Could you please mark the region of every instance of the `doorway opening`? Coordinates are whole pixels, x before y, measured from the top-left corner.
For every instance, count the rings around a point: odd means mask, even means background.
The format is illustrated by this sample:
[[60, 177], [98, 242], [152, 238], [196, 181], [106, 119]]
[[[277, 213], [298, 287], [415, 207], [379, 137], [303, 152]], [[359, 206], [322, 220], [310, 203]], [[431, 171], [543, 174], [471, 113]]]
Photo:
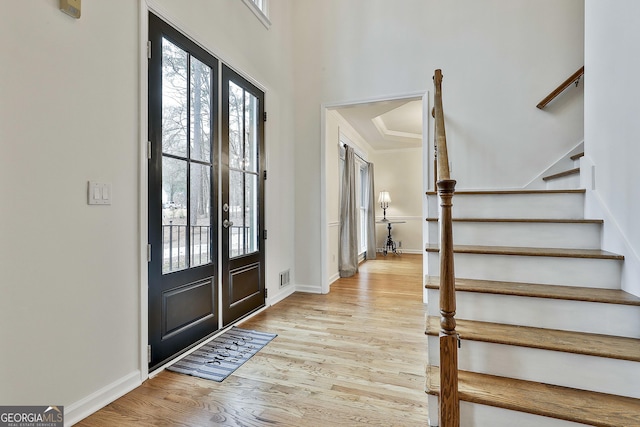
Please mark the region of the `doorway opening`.
[[[346, 102], [324, 105], [322, 111], [322, 211], [323, 224], [322, 243], [323, 293], [329, 293], [331, 283], [339, 278], [338, 253], [340, 221], [339, 217], [340, 201], [340, 150], [344, 143], [351, 145], [363, 160], [374, 164], [374, 176], [376, 204], [375, 218], [378, 223], [384, 217], [399, 223], [392, 228], [392, 235], [398, 254], [384, 250], [388, 232], [386, 224], [376, 224], [376, 257], [387, 257], [402, 256], [401, 253], [423, 254], [428, 232], [425, 219], [427, 214], [425, 194], [429, 186], [429, 159], [433, 151], [429, 139], [429, 96], [425, 91], [410, 94], [351, 102]], [[391, 198], [384, 213], [378, 199], [378, 195], [385, 190]], [[422, 267], [426, 273], [426, 260]]]

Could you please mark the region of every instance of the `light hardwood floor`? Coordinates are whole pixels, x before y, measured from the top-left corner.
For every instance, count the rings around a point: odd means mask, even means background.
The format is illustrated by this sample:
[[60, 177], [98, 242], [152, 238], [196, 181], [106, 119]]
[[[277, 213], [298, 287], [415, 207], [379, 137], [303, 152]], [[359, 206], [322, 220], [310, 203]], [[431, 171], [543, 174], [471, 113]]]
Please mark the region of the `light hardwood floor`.
[[276, 338], [223, 382], [219, 383], [166, 371], [147, 381], [143, 385], [77, 424], [81, 426], [321, 426], [339, 425], [344, 426], [372, 425], [385, 426], [427, 426], [427, 415], [425, 390], [426, 338], [424, 333], [426, 308], [422, 303], [422, 255], [378, 257], [361, 265], [359, 274], [352, 278], [337, 280], [328, 295], [297, 293], [238, 326], [279, 334]]

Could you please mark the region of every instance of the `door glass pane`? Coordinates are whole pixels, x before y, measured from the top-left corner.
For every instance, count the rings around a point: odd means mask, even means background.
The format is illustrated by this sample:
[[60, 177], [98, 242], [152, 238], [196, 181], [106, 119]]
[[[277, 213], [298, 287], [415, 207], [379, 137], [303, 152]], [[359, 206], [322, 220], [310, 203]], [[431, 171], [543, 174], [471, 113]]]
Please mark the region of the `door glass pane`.
[[211, 126], [210, 119], [211, 89], [211, 69], [200, 61], [192, 57], [191, 62], [191, 70], [190, 74], [191, 78], [191, 142], [191, 158], [207, 162], [211, 162], [210, 149], [211, 144], [210, 137], [210, 130]]
[[258, 251], [258, 184], [257, 175], [235, 171], [230, 171], [229, 180], [230, 184], [229, 201], [230, 208], [229, 213], [229, 220], [234, 224], [229, 229], [229, 235], [230, 257], [234, 257], [252, 253]]
[[193, 267], [211, 262], [211, 197], [211, 166], [191, 163], [189, 212], [191, 228], [191, 252], [191, 267]]
[[258, 114], [258, 99], [254, 96], [247, 92], [245, 94], [245, 127], [244, 158], [245, 162], [244, 169], [249, 171], [256, 172], [258, 163], [257, 158], [257, 144], [258, 140], [257, 136]]
[[233, 82], [229, 82], [229, 220], [234, 224], [229, 227], [229, 257], [235, 257], [245, 255], [258, 251], [258, 125], [258, 99]]
[[229, 228], [229, 256], [234, 257], [245, 254], [244, 223], [244, 196], [243, 192], [244, 188], [244, 172], [229, 170], [229, 220], [232, 224]]
[[246, 253], [252, 253], [258, 251], [258, 188], [257, 175], [251, 174], [245, 174], [245, 204], [244, 208], [245, 220], [245, 231]]
[[229, 85], [229, 167], [233, 169], [243, 169], [243, 158], [244, 146], [243, 142], [244, 112], [244, 90], [232, 82]]
[[163, 274], [188, 268], [186, 255], [187, 237], [187, 162], [163, 156], [162, 167], [162, 224], [163, 246]]
[[187, 156], [187, 79], [188, 56], [186, 52], [167, 40], [163, 38], [162, 51], [163, 55], [162, 60], [162, 149], [164, 153], [180, 156]]

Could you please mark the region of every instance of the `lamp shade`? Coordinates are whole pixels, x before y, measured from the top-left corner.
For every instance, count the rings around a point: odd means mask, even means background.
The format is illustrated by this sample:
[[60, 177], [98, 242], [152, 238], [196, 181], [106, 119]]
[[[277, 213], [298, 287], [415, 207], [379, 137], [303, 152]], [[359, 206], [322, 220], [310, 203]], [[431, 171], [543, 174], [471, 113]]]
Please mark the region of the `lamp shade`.
[[390, 197], [389, 192], [385, 191], [381, 191], [379, 194], [378, 203], [387, 205], [391, 202], [391, 198]]

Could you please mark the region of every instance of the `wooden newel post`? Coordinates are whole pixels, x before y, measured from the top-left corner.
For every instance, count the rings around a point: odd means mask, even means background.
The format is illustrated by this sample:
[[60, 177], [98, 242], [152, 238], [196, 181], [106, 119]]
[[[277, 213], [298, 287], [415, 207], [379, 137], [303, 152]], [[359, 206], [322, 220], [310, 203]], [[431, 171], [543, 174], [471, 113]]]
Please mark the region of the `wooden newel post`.
[[456, 308], [454, 262], [452, 220], [452, 198], [455, 190], [456, 180], [446, 179], [437, 182], [441, 210], [440, 217], [440, 298], [441, 328], [439, 336], [440, 352], [440, 411], [439, 415], [440, 427], [460, 427], [458, 388], [458, 337], [455, 318]]

